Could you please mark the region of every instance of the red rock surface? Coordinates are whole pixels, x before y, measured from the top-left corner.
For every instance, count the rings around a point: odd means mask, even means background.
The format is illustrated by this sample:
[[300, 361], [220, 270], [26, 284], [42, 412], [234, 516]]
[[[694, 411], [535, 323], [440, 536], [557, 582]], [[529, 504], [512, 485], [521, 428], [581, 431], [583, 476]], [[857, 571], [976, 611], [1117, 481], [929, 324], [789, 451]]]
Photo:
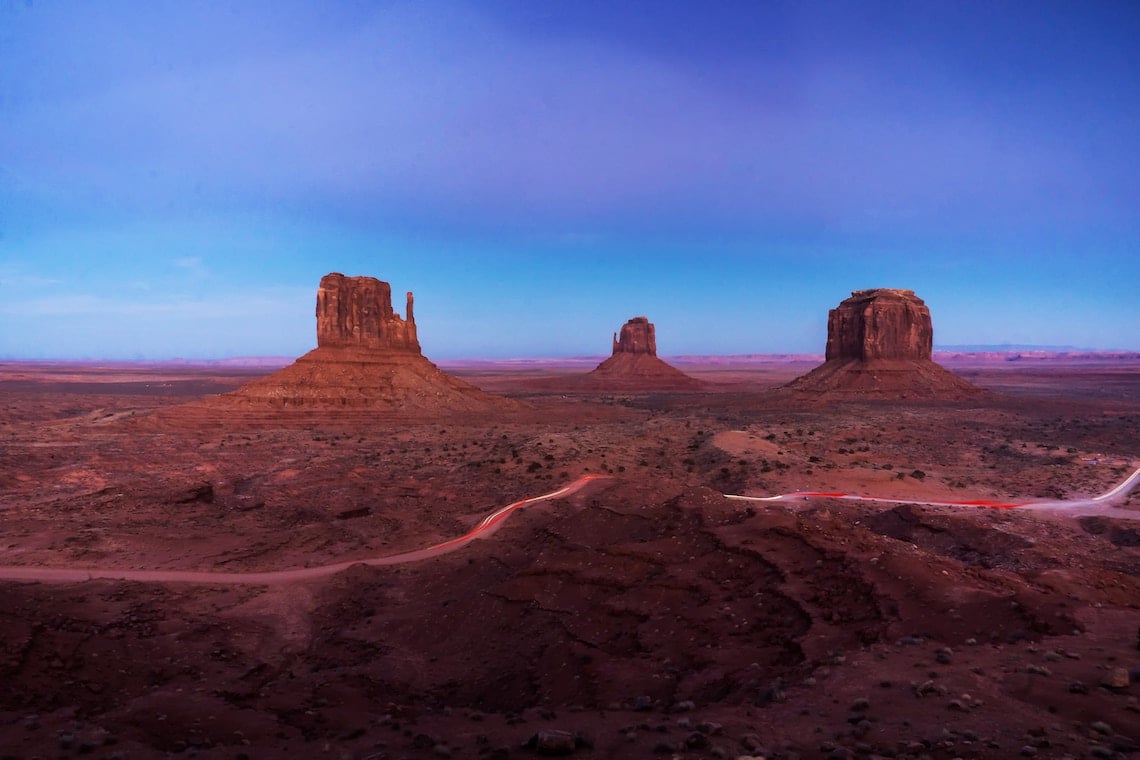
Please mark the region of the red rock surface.
[[825, 363], [786, 386], [796, 391], [829, 395], [892, 398], [956, 398], [977, 395], [981, 390], [932, 361], [933, 329], [929, 307], [911, 290], [881, 288], [856, 291], [829, 313]]
[[347, 277], [336, 272], [323, 277], [316, 297], [317, 347], [277, 373], [251, 382], [216, 401], [224, 405], [266, 405], [285, 408], [328, 407], [361, 407], [399, 414], [503, 409], [515, 403], [489, 394], [442, 371], [422, 355], [414, 320], [412, 293], [407, 293], [407, 319], [402, 318], [392, 309], [390, 284], [371, 277]]
[[359, 348], [421, 352], [414, 321], [412, 292], [407, 292], [407, 316], [406, 321], [394, 312], [391, 301], [391, 287], [389, 283], [367, 276], [348, 277], [339, 273], [331, 273], [322, 277], [317, 294], [316, 313], [318, 347], [345, 348]]
[[825, 357], [828, 361], [835, 359], [869, 361], [880, 359], [930, 360], [932, 355], [933, 331], [929, 307], [910, 290], [880, 288], [853, 292], [851, 296], [829, 312], [828, 335]]
[[616, 355], [620, 353], [645, 354], [655, 357], [657, 352], [656, 343], [655, 326], [648, 321], [647, 317], [642, 316], [630, 319], [622, 326], [619, 339], [618, 333], [614, 333], [612, 354]]
[[[720, 493], [762, 495], [807, 490], [954, 499], [1070, 498], [1105, 492], [1140, 453], [1140, 368], [1061, 374], [1013, 362], [988, 368], [978, 381], [1026, 384], [970, 405], [786, 403], [755, 391], [772, 377], [762, 370], [752, 386], [632, 399], [533, 393], [528, 415], [450, 415], [421, 424], [383, 425], [371, 409], [343, 415], [267, 412], [262, 426], [228, 413], [218, 425], [173, 425], [153, 412], [249, 377], [232, 369], [68, 369], [0, 371], [0, 498], [5, 529], [0, 565], [234, 571], [277, 570], [389, 555], [461, 536], [494, 509], [596, 472], [612, 476], [568, 497], [520, 510], [492, 536], [435, 559], [380, 569], [358, 565], [325, 580], [255, 586], [91, 581], [68, 583], [0, 581], [0, 754], [21, 758], [410, 758], [535, 758], [530, 737], [576, 736], [574, 760], [737, 757], [864, 758], [1136, 757], [1140, 680], [1120, 688], [1119, 669], [1139, 668], [1140, 556], [1136, 521], [1061, 514], [825, 501], [749, 503], [726, 499]], [[522, 389], [534, 373], [513, 370]]]
[[701, 388], [704, 384], [657, 358], [655, 326], [643, 316], [630, 319], [614, 337], [612, 355], [581, 380], [582, 384], [597, 388], [605, 388], [615, 390], [680, 390]]

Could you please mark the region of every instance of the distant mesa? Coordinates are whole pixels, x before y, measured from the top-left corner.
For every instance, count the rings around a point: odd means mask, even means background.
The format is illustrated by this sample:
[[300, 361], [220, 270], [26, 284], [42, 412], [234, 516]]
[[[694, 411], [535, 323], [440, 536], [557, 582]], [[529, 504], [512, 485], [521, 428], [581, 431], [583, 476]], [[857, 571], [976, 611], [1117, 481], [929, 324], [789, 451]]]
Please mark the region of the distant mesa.
[[983, 391], [932, 361], [933, 331], [929, 307], [911, 290], [880, 288], [856, 291], [829, 313], [825, 363], [785, 387], [801, 392], [850, 397], [889, 398], [954, 398], [977, 395]]
[[412, 293], [407, 293], [406, 319], [392, 309], [390, 284], [369, 276], [348, 277], [336, 272], [322, 277], [316, 298], [317, 347], [278, 372], [252, 382], [218, 398], [222, 403], [261, 404], [287, 408], [367, 407], [378, 411], [420, 413], [438, 411], [486, 411], [510, 407], [516, 403], [487, 393], [442, 371], [422, 355], [414, 318]]
[[622, 390], [672, 390], [701, 389], [704, 384], [673, 367], [657, 357], [655, 326], [644, 315], [628, 320], [613, 337], [613, 347], [611, 356], [582, 378], [583, 384], [605, 389]]

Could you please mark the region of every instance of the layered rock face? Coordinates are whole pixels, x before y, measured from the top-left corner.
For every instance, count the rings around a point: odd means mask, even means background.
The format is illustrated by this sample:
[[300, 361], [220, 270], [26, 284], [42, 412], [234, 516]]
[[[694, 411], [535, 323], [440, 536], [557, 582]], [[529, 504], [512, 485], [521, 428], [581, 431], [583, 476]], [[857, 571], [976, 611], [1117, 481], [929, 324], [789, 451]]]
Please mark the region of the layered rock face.
[[910, 290], [890, 289], [858, 290], [829, 312], [826, 360], [848, 360], [871, 361], [879, 359], [932, 360], [933, 330], [929, 307]]
[[951, 398], [974, 395], [983, 392], [932, 361], [933, 329], [929, 307], [911, 290], [881, 288], [856, 291], [829, 313], [825, 363], [786, 386], [794, 390], [830, 395], [890, 398]]
[[620, 333], [614, 333], [612, 355], [591, 372], [581, 378], [577, 384], [603, 390], [694, 390], [703, 387], [702, 383], [678, 370], [657, 357], [655, 326], [644, 316], [629, 319], [622, 327]]
[[386, 282], [367, 276], [347, 277], [339, 273], [330, 273], [322, 278], [317, 293], [316, 314], [318, 347], [382, 349], [420, 352], [413, 312], [413, 294], [407, 293], [406, 321], [394, 312], [391, 301], [391, 286]]
[[464, 411], [479, 412], [502, 411], [518, 404], [484, 392], [440, 370], [421, 354], [414, 317], [412, 293], [407, 294], [406, 320], [392, 309], [390, 284], [371, 277], [347, 277], [337, 272], [322, 277], [316, 298], [317, 348], [297, 359], [293, 364], [269, 376], [250, 382], [230, 394], [219, 397], [219, 403], [260, 404], [282, 408], [361, 408], [400, 415], [418, 415]]
[[618, 333], [614, 333], [612, 354], [616, 355], [620, 353], [657, 355], [655, 326], [643, 316], [630, 319], [622, 326], [619, 340]]

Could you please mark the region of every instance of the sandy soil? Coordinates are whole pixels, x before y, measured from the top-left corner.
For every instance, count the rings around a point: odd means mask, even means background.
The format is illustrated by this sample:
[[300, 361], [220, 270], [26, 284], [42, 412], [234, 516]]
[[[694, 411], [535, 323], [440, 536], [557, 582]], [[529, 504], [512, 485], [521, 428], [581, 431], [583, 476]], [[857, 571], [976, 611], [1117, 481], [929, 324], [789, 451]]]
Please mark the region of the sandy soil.
[[[267, 572], [409, 551], [463, 535], [495, 508], [555, 489], [589, 473], [608, 475], [570, 496], [521, 510], [492, 535], [446, 555], [392, 567], [355, 566], [328, 578], [260, 586], [122, 582], [0, 583], [0, 757], [503, 758], [569, 751], [574, 757], [1128, 757], [1140, 739], [1140, 525], [1108, 517], [824, 501], [757, 506], [721, 496], [831, 490], [920, 499], [1059, 499], [1099, 494], [1121, 480], [1140, 457], [1140, 365], [980, 363], [950, 368], [995, 393], [965, 403], [801, 402], [770, 390], [803, 370], [798, 364], [681, 366], [709, 385], [708, 392], [571, 394], [543, 391], [559, 367], [458, 370], [470, 383], [528, 402], [507, 415], [401, 418], [363, 413], [221, 414], [196, 400], [265, 373], [229, 368], [0, 366], [0, 565]], [[1135, 492], [1123, 508], [1140, 510]]]

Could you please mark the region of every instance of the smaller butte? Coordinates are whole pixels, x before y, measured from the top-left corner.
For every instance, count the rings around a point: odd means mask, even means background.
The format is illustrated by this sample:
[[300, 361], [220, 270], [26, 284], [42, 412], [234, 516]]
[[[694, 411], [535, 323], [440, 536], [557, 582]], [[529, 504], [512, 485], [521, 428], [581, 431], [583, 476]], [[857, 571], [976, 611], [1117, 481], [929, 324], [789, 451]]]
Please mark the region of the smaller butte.
[[581, 378], [581, 384], [608, 390], [695, 390], [703, 388], [704, 384], [673, 367], [657, 357], [655, 326], [644, 315], [628, 320], [613, 337], [612, 355], [589, 373]]
[[256, 380], [216, 399], [223, 404], [293, 409], [363, 408], [370, 411], [419, 415], [460, 411], [471, 412], [501, 411], [517, 403], [491, 395], [444, 372], [422, 355], [414, 318], [412, 293], [407, 293], [406, 319], [392, 309], [390, 283], [366, 276], [349, 277], [332, 272], [321, 279], [316, 300], [317, 348], [297, 359], [292, 365], [261, 379]]
[[952, 399], [977, 396], [983, 391], [932, 361], [933, 329], [929, 307], [911, 290], [879, 288], [856, 291], [829, 313], [825, 363], [787, 385], [788, 389], [821, 397], [908, 398]]

